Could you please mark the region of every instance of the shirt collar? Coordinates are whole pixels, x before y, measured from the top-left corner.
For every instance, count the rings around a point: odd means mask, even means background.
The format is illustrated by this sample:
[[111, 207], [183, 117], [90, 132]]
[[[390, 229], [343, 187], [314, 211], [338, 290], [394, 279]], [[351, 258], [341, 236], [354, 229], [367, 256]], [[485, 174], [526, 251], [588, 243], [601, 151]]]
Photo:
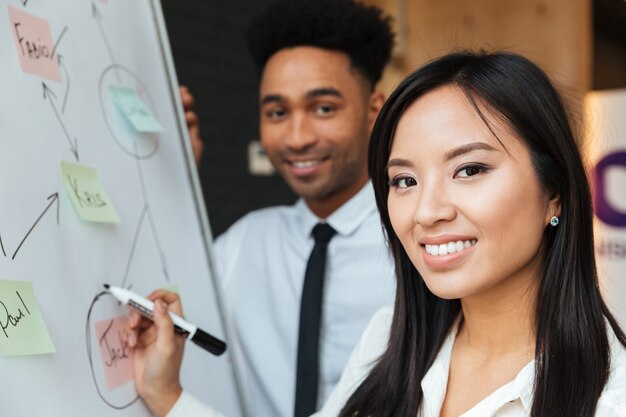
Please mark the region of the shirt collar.
[[315, 225], [320, 222], [326, 222], [336, 230], [339, 235], [348, 236], [355, 232], [372, 213], [376, 211], [376, 207], [373, 188], [369, 181], [361, 190], [345, 203], [336, 210], [326, 219], [320, 219], [310, 210], [305, 201], [301, 197], [297, 202], [295, 206], [298, 213], [303, 232], [308, 236]]
[[[421, 384], [423, 395], [423, 406], [427, 411], [426, 416], [438, 416], [442, 407], [445, 396], [448, 378], [452, 350], [459, 328], [461, 321], [461, 316], [460, 314], [441, 347], [433, 363], [422, 380]], [[528, 412], [532, 408], [535, 367], [534, 359], [524, 366], [517, 375], [514, 380], [501, 387], [495, 392], [505, 390], [507, 401], [512, 401], [520, 399], [525, 410]], [[487, 395], [489, 399], [494, 393]], [[481, 405], [481, 401], [477, 406]]]

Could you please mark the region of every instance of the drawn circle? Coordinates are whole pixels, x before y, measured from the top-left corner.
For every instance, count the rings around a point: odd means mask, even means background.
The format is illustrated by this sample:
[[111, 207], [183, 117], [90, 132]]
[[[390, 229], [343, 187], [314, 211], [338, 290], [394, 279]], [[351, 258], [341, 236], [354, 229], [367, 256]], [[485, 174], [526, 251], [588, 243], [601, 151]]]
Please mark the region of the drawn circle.
[[117, 303], [111, 294], [105, 291], [103, 291], [95, 296], [90, 305], [87, 316], [85, 329], [87, 354], [89, 362], [90, 369], [96, 390], [100, 398], [110, 407], [114, 409], [121, 410], [128, 408], [135, 403], [140, 398], [136, 394], [132, 399], [124, 401], [120, 400], [118, 404], [112, 399], [106, 397], [100, 388], [94, 365], [94, 359], [93, 355], [99, 353], [92, 348], [92, 330], [91, 317], [94, 307], [103, 295], [109, 296], [114, 303]]
[[129, 124], [115, 107], [108, 87], [113, 86], [125, 87], [134, 90], [140, 89], [142, 99], [143, 98], [153, 114], [156, 114], [154, 103], [145, 85], [138, 76], [129, 69], [123, 66], [116, 64], [112, 64], [106, 68], [100, 76], [99, 85], [99, 99], [101, 109], [106, 126], [118, 145], [125, 153], [134, 158], [141, 160], [150, 158], [157, 152], [159, 145], [159, 137], [158, 133], [152, 133], [138, 132], [128, 128], [123, 128], [124, 124]]

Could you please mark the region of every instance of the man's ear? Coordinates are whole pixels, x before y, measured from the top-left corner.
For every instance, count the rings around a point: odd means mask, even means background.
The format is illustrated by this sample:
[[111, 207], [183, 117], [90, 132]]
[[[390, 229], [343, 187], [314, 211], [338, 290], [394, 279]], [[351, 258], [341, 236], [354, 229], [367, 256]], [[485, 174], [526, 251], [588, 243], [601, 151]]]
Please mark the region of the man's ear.
[[369, 98], [368, 115], [368, 123], [369, 131], [371, 132], [375, 121], [385, 101], [385, 95], [381, 92], [376, 90], [371, 93]]

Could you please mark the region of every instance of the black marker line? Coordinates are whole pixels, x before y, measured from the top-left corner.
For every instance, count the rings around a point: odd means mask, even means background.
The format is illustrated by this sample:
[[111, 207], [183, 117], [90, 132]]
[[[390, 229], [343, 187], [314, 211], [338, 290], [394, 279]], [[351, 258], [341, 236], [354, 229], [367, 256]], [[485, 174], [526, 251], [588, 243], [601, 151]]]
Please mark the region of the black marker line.
[[26, 311], [30, 316], [31, 314], [31, 313], [26, 305], [19, 292], [17, 290], [16, 293], [22, 304], [26, 310]]
[[57, 203], [57, 224], [59, 224], [59, 205], [58, 194], [56, 192], [46, 198], [49, 200], [51, 200], [47, 207], [44, 210], [31, 227], [25, 236], [22, 240], [11, 258], [14, 259], [20, 249], [32, 231], [41, 219], [55, 202]]
[[102, 291], [96, 295], [92, 301], [87, 314], [85, 330], [86, 342], [86, 347], [88, 359], [93, 381], [97, 392], [99, 396], [106, 405], [117, 410], [121, 410], [129, 407], [139, 400], [138, 394], [134, 399], [127, 403], [122, 405], [117, 405], [113, 404], [107, 400], [101, 391], [97, 381], [96, 375], [95, 373], [92, 355], [91, 330], [91, 315], [96, 302], [104, 295], [111, 295], [106, 291]]
[[63, 56], [59, 54], [57, 54], [57, 60], [59, 65], [62, 69], [65, 75], [66, 81], [67, 86], [65, 92], [62, 105], [61, 113], [64, 114], [68, 96], [69, 94], [71, 83], [69, 75], [69, 73], [63, 62]]
[[6, 257], [6, 253], [3, 245], [1, 235], [0, 238], [0, 247], [4, 256]]
[[122, 283], [121, 287], [125, 287], [131, 263], [134, 256], [135, 251], [138, 238], [143, 222], [143, 220], [147, 212], [147, 206], [144, 205], [136, 228], [128, 260], [126, 266]]
[[[102, 24], [103, 17], [95, 3], [92, 0], [92, 17], [96, 20], [104, 42], [108, 52], [110, 58], [113, 65], [116, 65], [116, 61], [113, 54], [111, 47]], [[121, 78], [117, 69], [115, 71], [118, 81], [121, 82]]]
[[[167, 267], [165, 255], [161, 246], [159, 238], [157, 234], [154, 220], [151, 212], [144, 178], [140, 162], [137, 158], [136, 163], [143, 197], [147, 213], [149, 223], [153, 237], [157, 250], [161, 258], [162, 270], [163, 273], [167, 282], [169, 282], [169, 275]], [[134, 149], [136, 154], [138, 154], [138, 151], [136, 142], [133, 142]]]
[[68, 28], [66, 25], [62, 31], [54, 45], [52, 49], [52, 51], [50, 57], [51, 61], [53, 59], [58, 45], [66, 32]]
[[76, 137], [72, 142], [72, 140], [69, 133], [54, 103], [53, 98], [56, 98], [56, 94], [42, 81], [43, 91], [43, 95], [44, 99], [48, 99], [59, 122], [62, 128], [69, 143], [70, 147], [70, 151], [74, 156], [77, 161], [80, 161], [78, 154], [77, 141]]

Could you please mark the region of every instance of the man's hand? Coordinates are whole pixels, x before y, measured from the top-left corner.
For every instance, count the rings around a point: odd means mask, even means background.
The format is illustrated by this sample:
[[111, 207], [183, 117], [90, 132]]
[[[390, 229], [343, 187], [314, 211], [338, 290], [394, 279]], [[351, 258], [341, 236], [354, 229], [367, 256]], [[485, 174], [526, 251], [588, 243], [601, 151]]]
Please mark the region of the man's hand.
[[200, 162], [204, 149], [204, 144], [200, 134], [199, 123], [199, 119], [194, 110], [194, 97], [186, 86], [180, 86], [180, 93], [185, 115], [185, 118], [188, 129], [195, 161], [197, 167], [199, 167]]
[[156, 417], [164, 417], [175, 404], [182, 392], [179, 376], [183, 353], [185, 339], [174, 332], [173, 323], [168, 313], [168, 309], [174, 313], [182, 316], [182, 306], [178, 295], [162, 290], [156, 290], [146, 298], [154, 302], [154, 308], [153, 321], [144, 318], [137, 311], [132, 311], [125, 332], [125, 337], [128, 347], [134, 352], [134, 376], [136, 390], [148, 407]]

